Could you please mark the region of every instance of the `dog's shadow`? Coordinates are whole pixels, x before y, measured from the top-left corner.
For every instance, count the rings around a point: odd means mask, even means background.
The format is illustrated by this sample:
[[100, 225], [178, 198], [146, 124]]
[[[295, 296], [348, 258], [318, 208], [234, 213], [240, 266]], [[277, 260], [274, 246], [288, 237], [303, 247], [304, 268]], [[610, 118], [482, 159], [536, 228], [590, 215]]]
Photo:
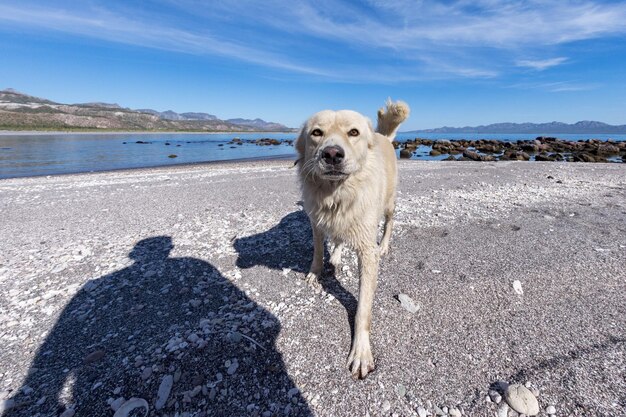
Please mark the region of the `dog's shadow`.
[[[234, 247], [238, 254], [236, 265], [241, 268], [250, 268], [258, 265], [282, 271], [285, 267], [302, 274], [303, 279], [309, 268], [313, 254], [312, 231], [308, 217], [303, 210], [297, 210], [283, 217], [278, 224], [263, 232], [250, 236], [239, 238], [234, 241]], [[336, 277], [335, 268], [330, 264], [327, 250], [325, 250], [325, 267], [320, 283], [324, 291], [334, 296], [343, 306], [346, 310], [352, 334], [354, 333], [354, 321], [357, 305], [357, 301], [353, 295], [343, 287]]]

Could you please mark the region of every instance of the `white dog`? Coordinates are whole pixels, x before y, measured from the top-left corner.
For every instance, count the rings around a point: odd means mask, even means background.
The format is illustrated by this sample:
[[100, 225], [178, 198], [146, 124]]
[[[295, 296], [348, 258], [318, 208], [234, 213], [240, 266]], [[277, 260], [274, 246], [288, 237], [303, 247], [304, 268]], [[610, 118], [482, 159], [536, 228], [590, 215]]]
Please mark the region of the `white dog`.
[[[316, 284], [323, 270], [324, 238], [328, 238], [336, 245], [330, 262], [337, 266], [341, 260], [341, 252], [344, 244], [354, 249], [358, 256], [360, 280], [359, 298], [351, 350], [348, 360], [348, 366], [354, 378], [363, 378], [375, 368], [370, 343], [371, 312], [377, 280], [379, 260], [388, 251], [393, 221], [397, 179], [396, 153], [391, 143], [399, 126], [409, 115], [409, 108], [405, 103], [388, 101], [386, 110], [382, 108], [378, 111], [378, 125], [375, 132], [368, 119], [356, 112], [347, 110], [335, 111], [326, 110], [313, 115], [303, 126], [295, 145], [299, 155], [299, 169], [304, 205], [312, 226], [314, 247], [313, 260], [306, 280]], [[382, 241], [377, 245], [378, 225], [383, 216], [385, 221]]]

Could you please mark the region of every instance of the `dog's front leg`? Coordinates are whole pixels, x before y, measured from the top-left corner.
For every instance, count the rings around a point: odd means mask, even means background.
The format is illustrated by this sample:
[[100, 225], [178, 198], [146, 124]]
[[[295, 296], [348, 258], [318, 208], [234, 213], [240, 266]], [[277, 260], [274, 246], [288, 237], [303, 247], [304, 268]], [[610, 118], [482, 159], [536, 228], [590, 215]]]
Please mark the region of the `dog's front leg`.
[[377, 245], [372, 245], [365, 248], [357, 249], [357, 253], [359, 262], [360, 278], [360, 284], [358, 305], [355, 320], [355, 326], [352, 347], [348, 360], [348, 366], [354, 378], [365, 378], [366, 375], [375, 368], [373, 356], [371, 352], [370, 339], [371, 318], [375, 289], [376, 291], [379, 257], [379, 251]]
[[314, 246], [313, 255], [313, 259], [311, 264], [310, 269], [306, 277], [306, 280], [309, 284], [314, 285], [318, 284], [323, 268], [324, 246], [324, 235], [322, 231], [315, 225], [315, 221], [311, 220], [311, 224], [313, 235], [313, 242]]

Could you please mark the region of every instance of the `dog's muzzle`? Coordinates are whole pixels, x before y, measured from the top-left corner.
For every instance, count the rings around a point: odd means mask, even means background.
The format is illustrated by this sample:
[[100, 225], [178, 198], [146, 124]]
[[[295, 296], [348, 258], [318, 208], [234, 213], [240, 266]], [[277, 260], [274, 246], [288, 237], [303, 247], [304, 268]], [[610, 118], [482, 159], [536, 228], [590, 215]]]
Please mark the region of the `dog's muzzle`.
[[343, 171], [343, 164], [345, 157], [345, 152], [343, 148], [336, 145], [331, 146], [328, 146], [322, 149], [320, 154], [320, 158], [323, 163], [324, 171], [321, 176], [327, 179], [340, 179], [345, 178], [348, 174]]

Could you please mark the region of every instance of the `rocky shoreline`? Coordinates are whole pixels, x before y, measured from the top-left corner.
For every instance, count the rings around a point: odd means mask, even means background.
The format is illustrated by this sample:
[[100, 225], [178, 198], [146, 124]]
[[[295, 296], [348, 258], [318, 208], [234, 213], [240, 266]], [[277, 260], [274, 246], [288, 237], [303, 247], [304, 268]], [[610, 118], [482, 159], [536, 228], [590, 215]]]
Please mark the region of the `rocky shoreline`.
[[394, 147], [400, 150], [400, 158], [413, 158], [420, 147], [430, 147], [428, 155], [435, 157], [449, 155], [443, 160], [476, 161], [507, 161], [511, 160], [530, 161], [603, 162], [626, 162], [626, 142], [609, 140], [605, 141], [594, 139], [574, 141], [568, 141], [552, 137], [545, 137], [541, 136], [533, 140], [504, 141], [498, 140], [435, 140], [418, 138], [404, 142], [394, 141]]

